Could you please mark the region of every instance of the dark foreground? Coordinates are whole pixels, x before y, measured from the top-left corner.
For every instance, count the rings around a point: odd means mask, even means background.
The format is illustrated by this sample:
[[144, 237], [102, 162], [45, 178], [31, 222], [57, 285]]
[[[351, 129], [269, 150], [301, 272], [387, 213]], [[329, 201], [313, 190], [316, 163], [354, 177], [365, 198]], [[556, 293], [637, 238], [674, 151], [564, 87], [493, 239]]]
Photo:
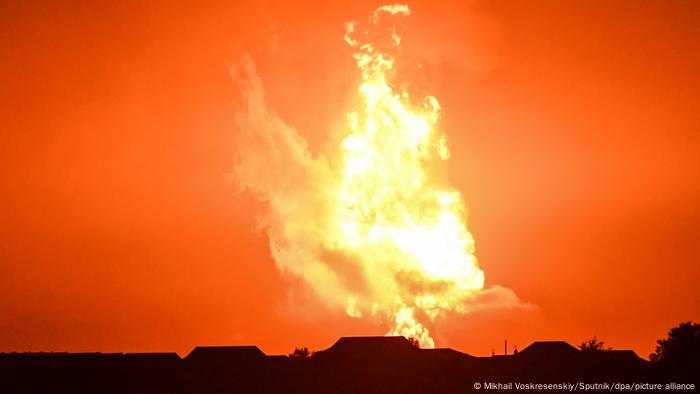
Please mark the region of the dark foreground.
[[[116, 354], [92, 353], [0, 353], [0, 393], [275, 393], [456, 393], [505, 391], [520, 392], [565, 392], [580, 391], [689, 393], [697, 391], [699, 371], [692, 369], [665, 369], [640, 358], [632, 351], [602, 351], [582, 352], [564, 342], [536, 342], [515, 355], [484, 357], [475, 357], [449, 349], [418, 349], [402, 337], [343, 337], [330, 348], [306, 358], [266, 355], [255, 346], [217, 347], [197, 347], [183, 359], [174, 353]], [[692, 390], [676, 384], [694, 384]]]

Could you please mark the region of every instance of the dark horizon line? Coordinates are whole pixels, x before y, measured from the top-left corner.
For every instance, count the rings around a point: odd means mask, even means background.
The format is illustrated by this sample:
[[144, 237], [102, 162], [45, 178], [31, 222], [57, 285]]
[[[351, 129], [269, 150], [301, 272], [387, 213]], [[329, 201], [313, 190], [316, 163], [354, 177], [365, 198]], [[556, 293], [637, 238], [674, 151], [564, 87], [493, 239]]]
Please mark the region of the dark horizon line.
[[[182, 360], [185, 359], [198, 349], [240, 349], [247, 348], [256, 349], [263, 355], [269, 357], [291, 357], [291, 353], [283, 354], [268, 354], [263, 351], [256, 345], [248, 344], [250, 345], [196, 345], [183, 357], [176, 351], [168, 351], [122, 352], [116, 351], [112, 352], [94, 351], [62, 351], [48, 350], [32, 351], [31, 348], [27, 351], [0, 351], [0, 355], [5, 354], [50, 354], [83, 355], [97, 354], [102, 355], [175, 355]], [[490, 355], [478, 356], [448, 347], [422, 348], [418, 346], [412, 345], [416, 350], [425, 351], [449, 351], [458, 353], [466, 356], [478, 358], [485, 358], [511, 356], [516, 355], [537, 344], [564, 344], [577, 351], [582, 352], [579, 348], [563, 340], [544, 340], [542, 341], [533, 341], [527, 346], [522, 349], [515, 350], [508, 353], [506, 344], [505, 352], [501, 353], [494, 352]], [[311, 350], [304, 346], [295, 347], [295, 349], [308, 349], [311, 355], [322, 352], [326, 352], [343, 341], [381, 341], [404, 340], [410, 343], [410, 339], [403, 336], [342, 336], [329, 347], [324, 349], [315, 350]], [[642, 359], [648, 361], [648, 357], [641, 357], [633, 349], [603, 349], [599, 351], [630, 352]]]

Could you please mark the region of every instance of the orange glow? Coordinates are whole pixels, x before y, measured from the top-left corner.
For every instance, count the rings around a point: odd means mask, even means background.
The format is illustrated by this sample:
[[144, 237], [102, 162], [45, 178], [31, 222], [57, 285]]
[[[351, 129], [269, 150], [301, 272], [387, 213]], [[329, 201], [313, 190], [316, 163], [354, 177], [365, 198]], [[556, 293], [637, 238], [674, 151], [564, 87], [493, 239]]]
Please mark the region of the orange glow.
[[[313, 189], [315, 213], [328, 213], [327, 192], [342, 190], [337, 170], [346, 167], [352, 151], [366, 142], [361, 127], [351, 139], [347, 113], [365, 114], [357, 89], [364, 81], [352, 55], [358, 51], [343, 40], [347, 21], [366, 21], [378, 2], [238, 2], [74, 4], [24, 1], [4, 5], [0, 14], [0, 120], [0, 351], [188, 351], [197, 344], [256, 344], [269, 354], [290, 352], [296, 346], [324, 349], [342, 335], [381, 335], [392, 329], [391, 322], [371, 319], [372, 307], [361, 279], [349, 279], [331, 305], [318, 296], [318, 290], [294, 272], [279, 271], [265, 231], [254, 231], [270, 204], [235, 189], [231, 177], [243, 132], [234, 114], [245, 112], [245, 102], [229, 69], [247, 53], [266, 92], [265, 105], [304, 139], [309, 159], [324, 158], [337, 188]], [[436, 344], [481, 356], [501, 348], [504, 338], [521, 348], [535, 340], [558, 339], [576, 343], [596, 335], [614, 348], [632, 348], [645, 357], [670, 327], [687, 320], [700, 321], [700, 248], [700, 186], [700, 92], [698, 26], [700, 7], [690, 2], [616, 2], [609, 4], [504, 1], [410, 2], [410, 17], [392, 16], [401, 39], [389, 85], [394, 95], [408, 94], [404, 108], [427, 119], [436, 106], [423, 107], [422, 97], [434, 96], [439, 103], [439, 119], [431, 125], [426, 184], [455, 204], [456, 226], [474, 236], [478, 261], [471, 273], [485, 272], [480, 304], [503, 304], [503, 292], [486, 292], [501, 285], [536, 308], [476, 308], [467, 314], [446, 312], [433, 320], [414, 310]], [[344, 252], [323, 251], [351, 278], [357, 274]], [[414, 232], [401, 235], [398, 243], [423, 254]], [[257, 176], [293, 170], [268, 161]], [[303, 178], [290, 172], [288, 188], [304, 187]], [[423, 270], [428, 277], [447, 275], [438, 264]], [[366, 239], [370, 231], [349, 219], [350, 225]], [[442, 135], [447, 149], [449, 160], [440, 160]], [[398, 311], [393, 317], [410, 321], [412, 315]], [[359, 41], [362, 25], [348, 38]]]

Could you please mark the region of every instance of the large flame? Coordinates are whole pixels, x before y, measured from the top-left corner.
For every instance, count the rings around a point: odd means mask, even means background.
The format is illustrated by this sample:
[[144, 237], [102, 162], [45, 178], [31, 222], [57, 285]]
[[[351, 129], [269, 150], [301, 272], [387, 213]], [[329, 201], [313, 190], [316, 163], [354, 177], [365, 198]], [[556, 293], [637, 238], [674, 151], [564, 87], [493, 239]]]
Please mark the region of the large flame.
[[360, 106], [348, 115], [348, 130], [333, 161], [324, 156], [312, 157], [302, 137], [265, 107], [261, 88], [251, 63], [247, 62], [247, 75], [236, 74], [248, 103], [248, 110], [238, 115], [238, 122], [243, 134], [236, 171], [237, 178], [243, 187], [257, 193], [270, 206], [260, 225], [268, 230], [272, 255], [279, 267], [305, 279], [322, 299], [332, 306], [342, 306], [349, 316], [385, 319], [390, 327], [389, 334], [416, 338], [422, 347], [435, 347], [427, 326], [447, 312], [467, 312], [483, 303], [483, 295], [494, 289], [498, 294], [489, 303], [512, 304], [518, 300], [508, 289], [495, 288], [484, 291], [484, 276], [474, 255], [474, 241], [465, 224], [464, 205], [460, 193], [437, 180], [430, 163], [449, 158], [445, 136], [435, 131], [440, 107], [436, 98], [430, 96], [418, 102], [407, 93], [392, 87], [391, 79], [395, 58], [392, 54], [400, 44], [400, 36], [393, 27], [384, 30], [387, 38], [383, 44], [376, 44], [379, 36], [375, 31], [385, 14], [410, 15], [410, 8], [399, 4], [377, 8], [367, 30], [358, 31], [357, 23], [348, 23], [345, 40], [355, 51], [354, 57], [362, 77], [359, 91]]

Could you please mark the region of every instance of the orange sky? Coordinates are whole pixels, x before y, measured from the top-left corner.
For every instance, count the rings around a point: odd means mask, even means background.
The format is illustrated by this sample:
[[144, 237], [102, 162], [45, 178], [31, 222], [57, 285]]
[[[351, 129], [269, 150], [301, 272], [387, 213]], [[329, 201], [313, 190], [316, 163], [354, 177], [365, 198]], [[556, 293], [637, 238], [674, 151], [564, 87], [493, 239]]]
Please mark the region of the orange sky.
[[[228, 71], [244, 51], [252, 55], [267, 91], [269, 106], [310, 141], [312, 151], [322, 150], [330, 131], [341, 126], [359, 77], [342, 35], [345, 21], [365, 18], [381, 3], [361, 1], [292, 6], [279, 2], [202, 2], [189, 6], [129, 1], [97, 6], [94, 2], [4, 1], [0, 15], [0, 351], [187, 351], [200, 344], [255, 344], [268, 353], [287, 353], [297, 346], [323, 349], [343, 335], [382, 335], [387, 328], [323, 308], [300, 280], [280, 275], [270, 257], [265, 234], [254, 231], [259, 206], [251, 196], [237, 194], [227, 176], [233, 165], [236, 110], [241, 99]], [[479, 260], [488, 284], [509, 287], [536, 310], [494, 310], [440, 320], [433, 332], [437, 344], [480, 356], [501, 350], [504, 338], [522, 348], [534, 340], [561, 339], [576, 344], [595, 335], [615, 348], [632, 348], [645, 358], [668, 329], [682, 321], [700, 320], [700, 68], [700, 5], [681, 1], [552, 2], [515, 0], [448, 4], [409, 2], [413, 13], [406, 21], [402, 72], [420, 90], [438, 97], [443, 108], [440, 127], [446, 132], [452, 155], [447, 167], [451, 181], [465, 196]]]

